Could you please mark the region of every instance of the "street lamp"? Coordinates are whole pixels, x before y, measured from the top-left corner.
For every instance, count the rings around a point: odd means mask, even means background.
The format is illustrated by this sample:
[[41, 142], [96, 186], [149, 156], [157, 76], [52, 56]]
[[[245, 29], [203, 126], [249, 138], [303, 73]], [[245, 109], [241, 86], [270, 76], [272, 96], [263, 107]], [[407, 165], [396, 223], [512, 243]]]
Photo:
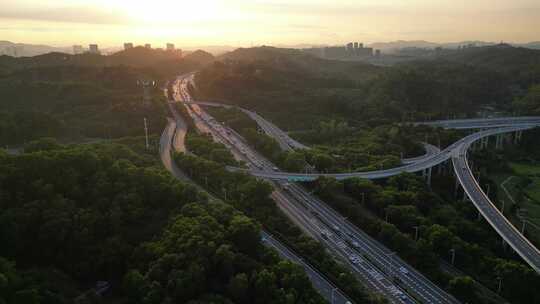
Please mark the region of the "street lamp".
[[335, 295], [335, 291], [339, 288], [336, 287], [332, 289], [331, 298], [331, 304], [334, 304]]
[[455, 249], [451, 248], [453, 249], [450, 249], [451, 257], [451, 263], [454, 267], [455, 257]]
[[413, 227], [415, 230], [415, 241], [418, 241], [419, 231], [419, 226], [415, 226]]

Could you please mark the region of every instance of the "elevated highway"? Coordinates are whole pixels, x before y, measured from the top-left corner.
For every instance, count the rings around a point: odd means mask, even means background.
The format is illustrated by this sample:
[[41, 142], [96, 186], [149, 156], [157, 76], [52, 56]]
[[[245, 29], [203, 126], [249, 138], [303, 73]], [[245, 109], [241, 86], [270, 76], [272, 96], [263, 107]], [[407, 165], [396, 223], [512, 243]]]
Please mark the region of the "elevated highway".
[[[340, 173], [301, 173], [279, 172], [271, 172], [253, 169], [248, 172], [255, 176], [275, 180], [284, 180], [293, 182], [298, 181], [313, 181], [320, 177], [329, 177], [341, 180], [357, 177], [367, 179], [379, 179], [391, 177], [406, 172], [413, 173], [429, 169], [450, 159], [453, 152], [460, 148], [464, 142], [474, 139], [473, 142], [482, 138], [495, 135], [526, 130], [535, 127], [534, 125], [519, 125], [517, 126], [484, 130], [470, 135], [456, 142], [439, 152], [414, 163], [390, 169], [364, 172]], [[229, 167], [229, 170], [236, 171], [242, 171], [243, 169]]]
[[540, 117], [536, 116], [525, 116], [521, 117], [510, 117], [488, 118], [461, 119], [451, 120], [443, 120], [424, 122], [418, 122], [413, 125], [426, 125], [434, 127], [441, 127], [447, 129], [471, 129], [494, 128], [499, 128], [512, 126], [526, 124], [540, 125]]
[[504, 240], [508, 244], [538, 273], [540, 273], [540, 251], [525, 238], [506, 218], [497, 208], [481, 188], [479, 184], [474, 177], [468, 163], [467, 154], [467, 150], [475, 141], [481, 139], [477, 137], [471, 137], [460, 144], [454, 151], [452, 158], [454, 171], [465, 192], [472, 202], [482, 215]]

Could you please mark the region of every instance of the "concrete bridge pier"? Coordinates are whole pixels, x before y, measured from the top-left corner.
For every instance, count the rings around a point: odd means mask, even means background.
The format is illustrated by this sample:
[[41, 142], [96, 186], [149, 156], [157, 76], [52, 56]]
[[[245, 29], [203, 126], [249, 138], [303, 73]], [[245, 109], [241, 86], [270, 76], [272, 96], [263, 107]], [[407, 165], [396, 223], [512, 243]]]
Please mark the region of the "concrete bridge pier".
[[504, 136], [500, 134], [496, 136], [496, 149], [501, 149], [503, 148]]
[[514, 134], [514, 144], [518, 144], [521, 140], [523, 132], [523, 130], [519, 130], [521, 131], [516, 131]]
[[432, 188], [431, 187], [432, 171], [432, 167], [429, 167], [431, 168], [426, 169], [427, 173], [426, 175], [428, 187]]

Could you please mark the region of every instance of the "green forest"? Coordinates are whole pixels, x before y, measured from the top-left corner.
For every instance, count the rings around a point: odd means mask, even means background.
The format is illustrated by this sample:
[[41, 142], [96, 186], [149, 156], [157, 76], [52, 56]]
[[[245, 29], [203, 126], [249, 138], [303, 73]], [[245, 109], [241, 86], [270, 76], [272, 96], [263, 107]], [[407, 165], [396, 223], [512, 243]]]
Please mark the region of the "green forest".
[[[192, 181], [178, 181], [160, 163], [160, 137], [170, 115], [164, 91], [179, 74], [196, 71], [196, 87], [191, 88], [196, 99], [222, 102], [254, 110], [312, 149], [283, 152], [277, 141], [261, 132], [255, 122], [237, 108], [208, 108], [209, 113], [244, 137], [247, 143], [284, 171], [352, 172], [392, 168], [402, 164], [402, 158], [423, 155], [422, 141], [443, 148], [463, 137], [467, 132], [414, 126], [405, 122], [438, 119], [504, 115], [540, 115], [540, 51], [496, 46], [451, 52], [435, 59], [409, 62], [390, 67], [315, 58], [298, 50], [263, 47], [236, 50], [216, 58], [201, 50], [182, 57], [166, 51], [135, 48], [107, 56], [53, 53], [29, 58], [0, 57], [0, 244], [0, 304], [122, 303], [326, 303], [310, 282], [302, 267], [282, 259], [260, 240], [264, 229], [321, 272], [355, 303], [387, 303], [386, 299], [365, 288], [352, 271], [293, 223], [272, 198], [273, 184], [244, 173], [227, 171], [227, 166], [246, 167], [223, 145], [212, 141], [211, 136], [194, 132], [194, 124], [182, 105], [175, 105], [190, 128], [185, 143], [189, 153], [173, 153], [174, 162]], [[303, 186], [464, 303], [494, 304], [501, 302], [483, 287], [495, 292], [501, 282], [500, 296], [512, 303], [540, 303], [540, 277], [510, 250], [504, 248], [499, 237], [470, 203], [462, 200], [448, 166], [439, 169], [430, 188], [421, 177], [409, 173], [378, 181], [319, 179]], [[538, 130], [527, 132], [522, 143], [497, 152], [477, 151], [471, 154], [482, 187], [493, 189], [492, 200], [501, 199], [501, 178], [538, 166], [540, 151]], [[515, 192], [523, 196], [534, 195], [531, 185], [537, 180], [536, 173], [520, 176]], [[150, 104], [143, 104], [142, 80], [154, 81]], [[150, 147], [145, 147], [144, 119], [148, 125]], [[507, 205], [507, 213], [515, 213], [524, 204]], [[451, 249], [455, 254], [455, 270], [449, 270]]]

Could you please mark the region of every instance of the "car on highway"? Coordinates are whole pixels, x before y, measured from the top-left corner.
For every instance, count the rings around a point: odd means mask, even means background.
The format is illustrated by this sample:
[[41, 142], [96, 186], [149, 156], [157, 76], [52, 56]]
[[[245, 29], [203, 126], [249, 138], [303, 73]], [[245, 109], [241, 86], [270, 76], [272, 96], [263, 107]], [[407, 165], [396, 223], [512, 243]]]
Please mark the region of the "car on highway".
[[405, 267], [401, 266], [400, 268], [399, 266], [399, 271], [404, 274], [409, 274], [409, 272]]

